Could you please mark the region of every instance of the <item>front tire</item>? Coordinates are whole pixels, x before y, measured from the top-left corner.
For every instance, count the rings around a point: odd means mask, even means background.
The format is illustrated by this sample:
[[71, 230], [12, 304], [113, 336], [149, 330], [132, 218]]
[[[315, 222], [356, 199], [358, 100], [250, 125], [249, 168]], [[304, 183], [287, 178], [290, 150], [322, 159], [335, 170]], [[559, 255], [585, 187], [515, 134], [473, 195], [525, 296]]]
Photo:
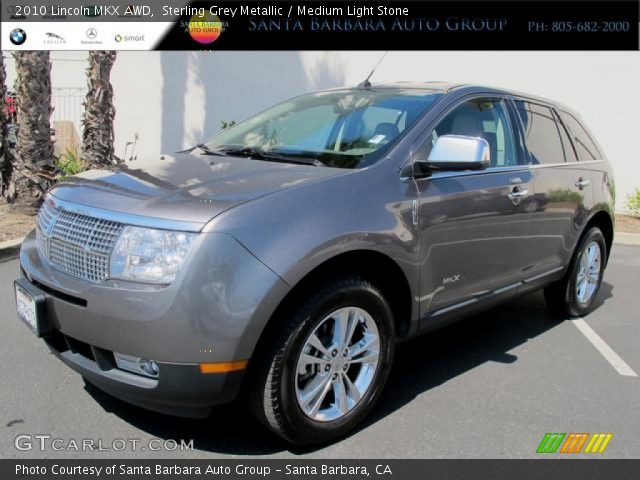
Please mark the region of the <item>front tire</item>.
[[601, 285], [607, 258], [607, 246], [603, 235], [600, 229], [596, 227], [592, 227], [582, 236], [575, 251], [565, 276], [560, 280], [551, 285], [544, 290], [546, 304], [550, 312], [555, 316], [564, 318], [569, 317], [578, 317], [590, 313], [595, 307], [595, 301]]
[[324, 287], [290, 309], [285, 322], [256, 360], [256, 374], [253, 381], [250, 405], [257, 418], [272, 431], [289, 441], [300, 445], [326, 442], [342, 436], [351, 430], [365, 417], [379, 397], [389, 374], [394, 352], [394, 327], [391, 309], [379, 289], [364, 279], [354, 276], [329, 282]]

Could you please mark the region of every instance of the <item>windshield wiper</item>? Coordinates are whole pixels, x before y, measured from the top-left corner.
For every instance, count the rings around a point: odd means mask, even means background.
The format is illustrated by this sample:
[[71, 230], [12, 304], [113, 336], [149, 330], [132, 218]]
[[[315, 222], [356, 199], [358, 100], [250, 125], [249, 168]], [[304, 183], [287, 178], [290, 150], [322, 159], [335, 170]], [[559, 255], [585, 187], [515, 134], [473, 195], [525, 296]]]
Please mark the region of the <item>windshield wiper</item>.
[[277, 161], [285, 163], [291, 163], [318, 166], [323, 166], [323, 163], [316, 159], [285, 155], [274, 152], [266, 151], [257, 147], [237, 147], [239, 148], [230, 147], [219, 150], [229, 155], [233, 155], [253, 158], [253, 159], [269, 161]]
[[214, 149], [203, 143], [198, 143], [195, 148], [199, 148], [200, 149], [207, 155], [226, 156], [227, 154], [225, 151]]

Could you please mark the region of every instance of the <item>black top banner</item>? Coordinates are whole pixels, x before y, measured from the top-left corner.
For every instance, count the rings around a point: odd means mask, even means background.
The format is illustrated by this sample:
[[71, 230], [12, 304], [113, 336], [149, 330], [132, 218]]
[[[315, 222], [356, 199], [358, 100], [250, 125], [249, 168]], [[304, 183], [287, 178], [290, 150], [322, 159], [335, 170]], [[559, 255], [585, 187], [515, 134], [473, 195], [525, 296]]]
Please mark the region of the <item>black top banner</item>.
[[87, 47], [172, 50], [638, 50], [639, 1], [383, 1], [215, 1], [186, 3], [170, 0], [129, 2], [125, 0], [105, 1], [60, 0], [54, 3], [34, 0], [29, 2], [4, 1], [1, 11], [3, 45], [13, 49], [71, 49], [71, 45], [83, 45]]
[[[566, 1], [546, 2], [522, 1], [464, 2], [367, 2], [275, 2], [245, 3], [247, 7], [262, 7], [246, 15], [228, 12], [220, 14], [221, 30], [215, 43], [200, 46], [204, 49], [227, 50], [510, 50], [638, 50], [638, 2], [619, 1], [579, 2]], [[194, 41], [189, 32], [189, 22], [193, 15], [184, 15], [156, 47], [163, 50], [177, 50], [194, 49]], [[209, 12], [210, 2], [196, 2], [189, 5], [198, 12]]]

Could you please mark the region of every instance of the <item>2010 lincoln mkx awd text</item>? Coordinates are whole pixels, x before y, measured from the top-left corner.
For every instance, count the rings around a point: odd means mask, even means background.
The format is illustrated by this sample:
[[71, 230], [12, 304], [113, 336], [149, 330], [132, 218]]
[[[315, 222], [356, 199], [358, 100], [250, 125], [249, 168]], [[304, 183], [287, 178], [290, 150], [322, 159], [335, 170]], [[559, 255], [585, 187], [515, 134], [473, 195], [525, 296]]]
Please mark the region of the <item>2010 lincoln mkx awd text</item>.
[[261, 423], [296, 444], [323, 442], [343, 435], [360, 422], [378, 400], [388, 375], [397, 342], [542, 287], [549, 308], [562, 318], [587, 314], [594, 305], [613, 240], [613, 177], [609, 163], [578, 115], [564, 106], [533, 96], [484, 87], [426, 83], [364, 86], [318, 92], [291, 99], [221, 132], [209, 142], [176, 154], [130, 162], [111, 169], [85, 172], [56, 185], [49, 191], [39, 213], [36, 230], [25, 239], [20, 255], [21, 277], [15, 282], [18, 314], [63, 362], [101, 389], [128, 402], [167, 414], [206, 417], [214, 405], [246, 397]]

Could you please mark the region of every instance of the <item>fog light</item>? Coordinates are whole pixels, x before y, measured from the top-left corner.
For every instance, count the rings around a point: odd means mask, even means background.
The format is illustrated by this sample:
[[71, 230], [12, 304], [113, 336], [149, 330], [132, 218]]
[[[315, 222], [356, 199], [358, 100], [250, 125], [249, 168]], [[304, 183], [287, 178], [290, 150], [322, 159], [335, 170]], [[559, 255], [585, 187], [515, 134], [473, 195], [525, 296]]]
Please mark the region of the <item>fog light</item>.
[[127, 371], [141, 375], [154, 378], [158, 377], [159, 371], [159, 366], [157, 362], [152, 360], [114, 352], [114, 357], [118, 368]]
[[159, 372], [159, 368], [157, 363], [155, 361], [146, 359], [140, 359], [139, 364], [140, 368], [149, 376], [157, 376]]

